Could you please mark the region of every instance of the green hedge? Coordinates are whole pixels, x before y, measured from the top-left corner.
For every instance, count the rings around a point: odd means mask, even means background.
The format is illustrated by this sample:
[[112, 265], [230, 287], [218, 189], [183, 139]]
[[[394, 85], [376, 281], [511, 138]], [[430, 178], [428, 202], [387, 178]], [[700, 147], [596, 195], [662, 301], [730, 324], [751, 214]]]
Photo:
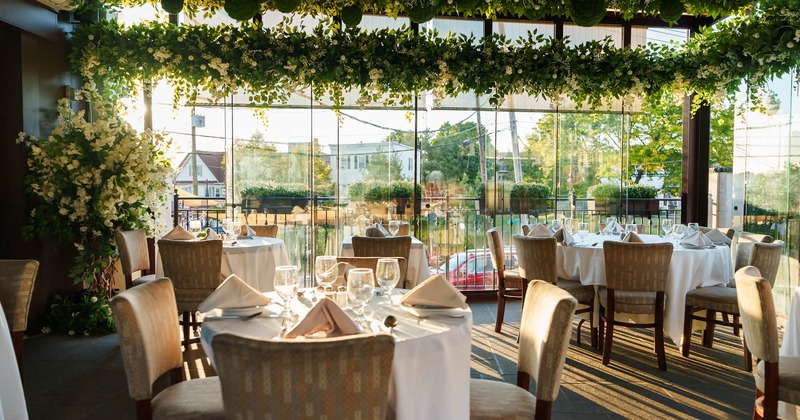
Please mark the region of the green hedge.
[[309, 197], [310, 191], [308, 186], [304, 184], [294, 183], [288, 183], [286, 184], [270, 184], [262, 186], [255, 186], [246, 188], [240, 192], [243, 197], [272, 197], [276, 198], [281, 197]]
[[[395, 199], [407, 199], [412, 197], [414, 190], [412, 181], [394, 181], [390, 182], [382, 181], [358, 181], [348, 185], [348, 193], [351, 199], [358, 199], [362, 198], [368, 202], [378, 202], [387, 201]], [[417, 197], [421, 197], [422, 191], [421, 186], [417, 184]]]
[[511, 198], [550, 198], [550, 187], [539, 183], [534, 183], [524, 182], [522, 183], [515, 183], [512, 187], [510, 194]]
[[[637, 184], [632, 184], [622, 188], [621, 197], [625, 197], [633, 199], [637, 199], [656, 198], [658, 191], [655, 187]], [[602, 184], [595, 185], [587, 189], [592, 198], [620, 198], [620, 188], [618, 184], [612, 183], [604, 183]]]

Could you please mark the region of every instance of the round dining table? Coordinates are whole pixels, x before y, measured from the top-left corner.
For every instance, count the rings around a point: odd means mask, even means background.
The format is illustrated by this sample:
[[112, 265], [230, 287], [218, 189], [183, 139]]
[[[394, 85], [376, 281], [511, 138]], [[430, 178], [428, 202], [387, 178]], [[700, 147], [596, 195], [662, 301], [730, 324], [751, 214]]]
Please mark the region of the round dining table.
[[[405, 420], [444, 419], [469, 419], [469, 397], [472, 314], [469, 309], [455, 309], [446, 313], [414, 314], [405, 310], [398, 304], [394, 306], [384, 306], [377, 303], [384, 298], [375, 296], [367, 306], [366, 315], [372, 321], [362, 327], [365, 333], [389, 333], [381, 321], [388, 315], [394, 315], [399, 322], [391, 333], [396, 342], [389, 391], [389, 411], [397, 419]], [[270, 315], [281, 312], [280, 299], [274, 292], [265, 294], [274, 300], [272, 305], [266, 307], [263, 315], [247, 320], [234, 317], [222, 316], [219, 308], [206, 313], [201, 334], [201, 343], [213, 366], [215, 362], [212, 344], [215, 334], [230, 333], [254, 336], [274, 340], [281, 332], [281, 319]], [[300, 320], [309, 311], [315, 298], [308, 292], [300, 298], [292, 299], [290, 305]], [[297, 338], [313, 343], [314, 338]], [[394, 294], [394, 302], [399, 302], [400, 295]], [[348, 309], [346, 313], [352, 317], [353, 313]]]
[[[664, 315], [664, 331], [677, 345], [681, 346], [685, 309], [685, 296], [688, 291], [698, 287], [721, 286], [731, 284], [733, 280], [733, 268], [729, 246], [721, 245], [699, 249], [694, 249], [681, 245], [678, 241], [655, 235], [639, 235], [645, 243], [671, 242], [674, 247], [667, 280], [666, 295], [666, 309]], [[558, 246], [557, 263], [560, 278], [579, 280], [583, 285], [605, 286], [605, 262], [602, 244], [607, 241], [620, 241], [620, 235], [589, 234], [583, 241], [572, 246]], [[599, 319], [599, 305], [595, 300], [596, 320]]]

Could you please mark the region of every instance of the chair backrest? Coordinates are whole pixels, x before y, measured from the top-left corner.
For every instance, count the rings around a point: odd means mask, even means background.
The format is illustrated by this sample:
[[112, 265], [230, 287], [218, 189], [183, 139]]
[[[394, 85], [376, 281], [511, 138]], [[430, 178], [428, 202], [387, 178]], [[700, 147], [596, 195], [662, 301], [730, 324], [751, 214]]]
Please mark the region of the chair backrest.
[[219, 334], [212, 341], [218, 373], [221, 381], [224, 404], [227, 418], [273, 418], [277, 419], [300, 418], [316, 419], [321, 418], [338, 419], [351, 418], [384, 420], [387, 411], [389, 383], [394, 353], [394, 339], [388, 335], [360, 335], [326, 339], [297, 341], [293, 340], [273, 341], [229, 334]]
[[752, 233], [743, 231], [736, 242], [736, 254], [735, 271], [750, 264], [754, 247], [753, 243], [773, 243], [773, 238], [769, 235]]
[[[401, 222], [403, 223], [400, 223], [399, 229], [396, 235], [399, 236], [409, 236], [410, 234], [410, 224], [406, 222]], [[382, 223], [382, 227], [383, 226], [385, 230], [389, 231], [389, 224], [387, 223]]]
[[530, 233], [531, 229], [531, 225], [529, 224], [522, 224], [521, 227], [521, 231], [523, 236], [527, 236]]
[[175, 324], [177, 309], [172, 282], [167, 278], [161, 278], [122, 292], [114, 297], [110, 302], [118, 333], [122, 358], [128, 382], [129, 394], [135, 400], [146, 400], [152, 398], [152, 384], [167, 371], [182, 367], [183, 362], [180, 341], [179, 330]]
[[257, 236], [262, 237], [276, 238], [278, 233], [278, 224], [269, 224], [267, 225], [249, 225], [251, 229], [255, 232]]
[[138, 229], [138, 230], [115, 232], [115, 237], [119, 252], [123, 274], [127, 276], [132, 276], [136, 271], [150, 270], [150, 262], [149, 258], [146, 234], [144, 229]]
[[779, 348], [776, 316], [770, 283], [762, 277], [758, 269], [752, 266], [747, 266], [736, 271], [735, 276], [736, 290], [741, 320], [747, 347], [756, 358], [769, 362], [779, 362]]
[[[375, 272], [378, 260], [385, 257], [337, 257], [337, 263], [343, 263], [340, 269], [340, 273], [334, 286], [346, 286], [347, 271], [352, 268], [367, 268], [371, 269]], [[406, 272], [407, 270], [407, 259], [400, 257], [392, 257], [397, 258], [401, 273]], [[405, 279], [401, 276], [398, 286], [400, 288], [403, 284]]]
[[670, 243], [646, 243], [605, 241], [603, 245], [607, 288], [618, 290], [650, 292], [666, 291], [666, 283], [674, 245]]
[[536, 400], [554, 401], [558, 395], [572, 328], [572, 321], [577, 305], [577, 300], [566, 291], [546, 282], [534, 280], [530, 282], [526, 293], [520, 327], [518, 362], [518, 370], [529, 374], [536, 382]]
[[505, 259], [503, 241], [500, 232], [497, 228], [492, 228], [486, 231], [487, 244], [489, 248], [493, 267], [497, 270], [500, 277], [504, 277], [505, 265]]
[[27, 322], [29, 309], [34, 285], [39, 265], [37, 260], [0, 260], [0, 299], [10, 331], [23, 331], [27, 329]]
[[768, 281], [772, 287], [774, 285], [780, 265], [780, 261], [785, 243], [779, 241], [770, 243], [754, 243], [751, 255], [750, 265], [755, 266], [759, 271], [762, 277]]
[[[366, 237], [353, 237], [352, 240], [353, 253], [355, 257], [401, 257], [408, 260], [410, 252], [412, 240], [410, 236], [398, 236], [396, 237], [382, 237], [378, 238]], [[405, 268], [401, 266], [401, 284], [405, 281], [406, 277], [407, 264]]]
[[727, 237], [732, 240], [733, 239], [735, 234], [735, 230], [731, 228], [719, 227], [714, 228], [712, 227], [699, 226], [699, 230], [703, 233], [708, 233], [708, 232], [713, 230], [717, 230], [724, 234]]
[[540, 280], [555, 284], [557, 280], [556, 259], [557, 243], [556, 238], [532, 237], [528, 237], [520, 235], [514, 235], [512, 239], [515, 247], [520, 272], [520, 276], [527, 280]]
[[[184, 241], [162, 239], [158, 243], [164, 274], [171, 279], [175, 289], [175, 294], [179, 303], [179, 310], [184, 311], [196, 310], [196, 306], [212, 292], [222, 281], [221, 269], [222, 253], [222, 240]], [[194, 307], [183, 307], [186, 302], [191, 302]]]

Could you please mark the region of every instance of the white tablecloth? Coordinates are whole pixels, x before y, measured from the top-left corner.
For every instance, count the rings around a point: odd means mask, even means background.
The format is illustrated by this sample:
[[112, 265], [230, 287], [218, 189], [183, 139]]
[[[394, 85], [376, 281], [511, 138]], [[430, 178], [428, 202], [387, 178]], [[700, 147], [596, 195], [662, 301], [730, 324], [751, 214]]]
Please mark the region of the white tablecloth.
[[[407, 313], [398, 307], [390, 308], [377, 305], [374, 298], [367, 310], [368, 317], [381, 320], [390, 313], [399, 319], [399, 324], [394, 330], [396, 342], [390, 385], [389, 403], [398, 420], [412, 420], [469, 419], [469, 392], [472, 315], [469, 310], [463, 312], [464, 317], [452, 318], [445, 315], [434, 315], [426, 319], [419, 319]], [[258, 317], [251, 320], [243, 321], [236, 319], [206, 319], [201, 330], [201, 343], [212, 364], [215, 363], [211, 343], [215, 335], [223, 332], [245, 334], [268, 338], [274, 337], [279, 332], [280, 322], [277, 318]], [[293, 298], [293, 307], [298, 314], [303, 314], [310, 309]], [[280, 312], [280, 306], [269, 306], [269, 310]], [[273, 294], [269, 294], [276, 301], [280, 300]]]
[[[733, 272], [730, 255], [730, 249], [726, 246], [718, 246], [713, 249], [692, 250], [676, 245], [672, 257], [667, 281], [665, 322], [664, 327], [665, 333], [679, 346], [682, 341], [686, 293], [694, 288], [728, 284], [732, 282]], [[586, 285], [605, 285], [605, 264], [602, 244], [606, 239], [619, 241], [619, 237], [592, 234], [587, 236], [584, 243], [595, 246], [577, 247], [558, 247], [559, 251], [557, 255], [558, 263], [561, 270], [559, 277], [577, 280]], [[655, 235], [640, 235], [645, 242], [651, 243], [668, 241]]]
[[[418, 284], [430, 277], [427, 258], [424, 248], [424, 244], [413, 236], [408, 263], [406, 278], [406, 284], [397, 286], [412, 289]], [[344, 239], [340, 255], [344, 257], [353, 257], [352, 238], [349, 236]]]
[[28, 417], [24, 395], [15, 354], [13, 348], [10, 331], [1, 304], [0, 306], [0, 373], [0, 416], [0, 420], [10, 420], [27, 419]]
[[[265, 292], [274, 290], [273, 285], [274, 273], [277, 266], [290, 264], [284, 241], [276, 238], [257, 237], [252, 239], [239, 239], [236, 245], [224, 245], [221, 272], [224, 277], [235, 274], [247, 283], [260, 291]], [[156, 272], [158, 277], [163, 275], [163, 268], [160, 260], [160, 256], [157, 252]]]
[[[780, 355], [785, 356], [800, 356], [800, 287], [796, 287], [793, 293], [784, 332], [783, 339], [780, 350]], [[797, 411], [799, 406], [788, 404], [783, 402], [779, 402], [778, 409], [779, 416], [787, 420], [795, 420], [798, 418]]]

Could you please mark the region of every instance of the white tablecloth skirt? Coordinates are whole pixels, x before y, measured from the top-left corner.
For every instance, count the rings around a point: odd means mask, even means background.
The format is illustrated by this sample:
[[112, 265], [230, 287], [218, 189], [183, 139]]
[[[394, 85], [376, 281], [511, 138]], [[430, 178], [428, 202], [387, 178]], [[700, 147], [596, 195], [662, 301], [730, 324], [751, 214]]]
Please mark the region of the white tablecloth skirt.
[[23, 420], [28, 418], [24, 394], [11, 338], [10, 330], [8, 325], [1, 304], [0, 307], [0, 373], [0, 406], [0, 420]]
[[[787, 321], [785, 327], [783, 339], [780, 350], [780, 355], [785, 356], [800, 356], [800, 318], [800, 291], [800, 287], [794, 289], [792, 296]], [[795, 420], [799, 418], [798, 413], [800, 406], [779, 402], [778, 409], [779, 416], [787, 420]]]

